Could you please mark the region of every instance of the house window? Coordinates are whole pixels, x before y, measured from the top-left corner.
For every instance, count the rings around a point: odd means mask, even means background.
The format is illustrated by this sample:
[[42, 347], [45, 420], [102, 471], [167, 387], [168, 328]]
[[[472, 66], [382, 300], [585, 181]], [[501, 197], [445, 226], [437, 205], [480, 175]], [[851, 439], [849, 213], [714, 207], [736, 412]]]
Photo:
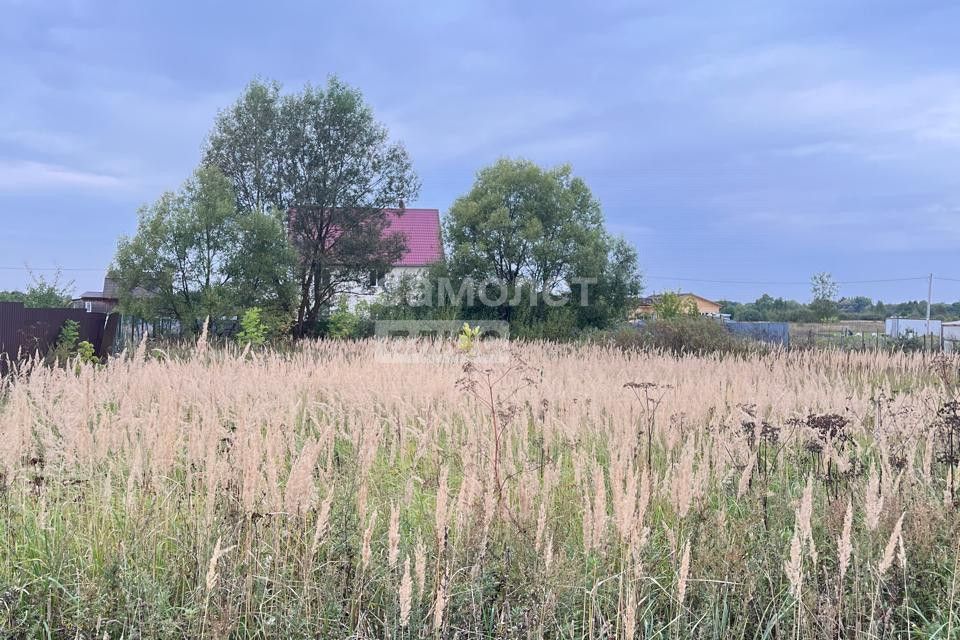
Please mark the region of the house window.
[[93, 303], [90, 301], [85, 301], [84, 304], [84, 308], [87, 313], [89, 313], [93, 311]]
[[385, 272], [379, 272], [373, 271], [368, 274], [367, 288], [374, 288], [382, 285], [386, 274]]

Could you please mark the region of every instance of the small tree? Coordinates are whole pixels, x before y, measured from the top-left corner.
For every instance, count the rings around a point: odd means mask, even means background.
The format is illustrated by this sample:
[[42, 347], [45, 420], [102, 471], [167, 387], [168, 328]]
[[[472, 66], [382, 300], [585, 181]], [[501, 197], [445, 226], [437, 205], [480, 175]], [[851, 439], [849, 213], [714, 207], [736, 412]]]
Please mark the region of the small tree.
[[79, 340], [79, 323], [73, 320], [66, 320], [61, 328], [57, 341], [50, 355], [50, 359], [54, 364], [59, 363], [63, 363], [76, 353], [77, 347]]
[[240, 321], [241, 329], [236, 336], [237, 342], [244, 345], [248, 344], [255, 347], [259, 347], [266, 343], [269, 329], [262, 317], [262, 311], [258, 306], [245, 311]]
[[836, 316], [838, 309], [836, 299], [839, 293], [839, 287], [829, 272], [821, 272], [814, 275], [811, 280], [811, 290], [813, 298], [810, 308], [818, 320], [822, 322], [832, 317]]

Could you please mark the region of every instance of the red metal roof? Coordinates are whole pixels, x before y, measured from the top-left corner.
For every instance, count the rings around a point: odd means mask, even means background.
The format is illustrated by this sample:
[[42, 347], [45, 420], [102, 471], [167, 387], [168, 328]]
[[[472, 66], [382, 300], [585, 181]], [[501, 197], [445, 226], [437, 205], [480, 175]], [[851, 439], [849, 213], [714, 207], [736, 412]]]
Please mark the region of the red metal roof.
[[[435, 209], [406, 209], [383, 209], [387, 216], [387, 225], [383, 234], [401, 233], [405, 236], [406, 252], [393, 267], [416, 267], [433, 265], [443, 259], [439, 210]], [[291, 225], [296, 215], [296, 209], [289, 209], [288, 215]]]
[[407, 208], [402, 211], [397, 209], [389, 209], [385, 210], [388, 216], [388, 226], [385, 233], [401, 233], [405, 235], [407, 248], [406, 252], [394, 266], [402, 267], [407, 266], [427, 266], [441, 261], [443, 257], [441, 241], [439, 209], [415, 209]]

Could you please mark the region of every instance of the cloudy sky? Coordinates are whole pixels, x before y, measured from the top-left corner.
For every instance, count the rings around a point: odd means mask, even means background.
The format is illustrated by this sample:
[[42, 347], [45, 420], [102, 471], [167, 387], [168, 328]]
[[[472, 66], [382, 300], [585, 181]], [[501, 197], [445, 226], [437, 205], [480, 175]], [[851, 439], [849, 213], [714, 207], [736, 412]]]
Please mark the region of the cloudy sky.
[[[378, 116], [409, 149], [424, 186], [418, 205], [446, 210], [469, 186], [477, 169], [501, 156], [525, 157], [547, 165], [569, 162], [600, 198], [610, 227], [636, 244], [649, 291], [678, 287], [718, 298], [751, 299], [763, 292], [806, 300], [810, 274], [826, 269], [843, 283], [841, 293], [895, 299], [926, 297], [926, 282], [912, 279], [930, 273], [960, 280], [960, 45], [956, 39], [960, 3], [808, 0], [569, 3], [553, 1], [344, 3], [286, 2], [124, 2], [0, 0], [0, 289], [22, 287], [29, 278], [23, 267], [64, 267], [78, 290], [97, 288], [121, 234], [133, 232], [138, 206], [177, 186], [195, 167], [215, 113], [230, 104], [254, 75], [278, 80], [292, 90], [335, 74], [362, 90]], [[937, 280], [935, 299], [960, 299], [960, 281]]]

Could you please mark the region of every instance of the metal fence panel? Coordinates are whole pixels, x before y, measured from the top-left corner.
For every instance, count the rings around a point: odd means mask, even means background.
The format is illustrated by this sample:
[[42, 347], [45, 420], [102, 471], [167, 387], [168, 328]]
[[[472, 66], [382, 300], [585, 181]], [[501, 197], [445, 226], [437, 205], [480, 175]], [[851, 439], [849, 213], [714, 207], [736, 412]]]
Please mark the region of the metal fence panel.
[[95, 354], [99, 357], [108, 356], [117, 333], [118, 319], [116, 314], [88, 312], [81, 309], [59, 308], [26, 308], [20, 302], [0, 302], [0, 358], [15, 359], [19, 356], [28, 357], [36, 353], [45, 354], [56, 342], [64, 323], [69, 319], [78, 322], [80, 340], [90, 342], [94, 347]]
[[885, 322], [885, 333], [890, 336], [896, 338], [904, 337], [910, 334], [918, 336], [932, 335], [936, 336], [941, 334], [941, 320], [929, 320], [929, 333], [927, 329], [928, 323], [925, 319], [890, 317]]
[[788, 323], [776, 322], [756, 322], [734, 321], [725, 321], [724, 326], [735, 335], [773, 344], [778, 344], [788, 347], [790, 343], [790, 333]]

